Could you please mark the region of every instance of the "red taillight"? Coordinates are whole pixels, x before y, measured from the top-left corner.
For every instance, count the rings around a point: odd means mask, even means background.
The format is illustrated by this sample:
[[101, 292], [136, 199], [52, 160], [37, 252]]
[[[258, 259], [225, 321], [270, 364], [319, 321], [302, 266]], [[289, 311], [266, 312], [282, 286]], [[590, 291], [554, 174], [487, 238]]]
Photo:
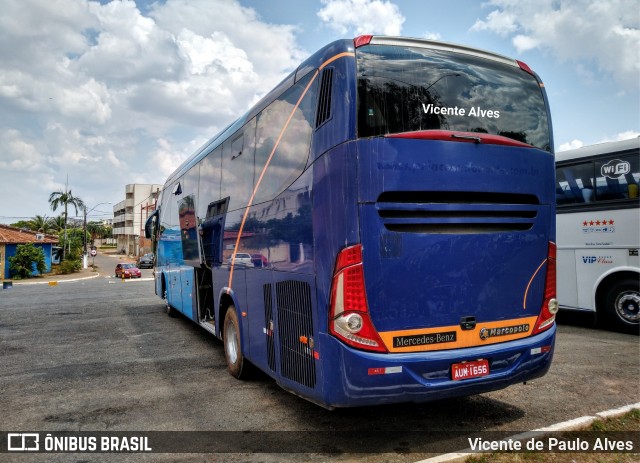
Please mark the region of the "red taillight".
[[362, 47], [360, 46], [368, 45], [371, 41], [373, 36], [371, 35], [361, 35], [363, 36], [356, 37], [354, 40], [354, 44], [355, 48]]
[[340, 252], [336, 260], [336, 267], [333, 278], [331, 294], [329, 327], [332, 334], [347, 344], [360, 349], [381, 352], [387, 351], [370, 318], [368, 311], [362, 260], [362, 245], [356, 245], [345, 249]]
[[558, 303], [556, 297], [556, 244], [549, 241], [546, 274], [544, 296], [543, 304], [537, 321], [532, 334], [537, 334], [551, 327], [555, 321], [555, 318], [558, 311]]
[[338, 255], [336, 262], [336, 266], [334, 272], [334, 276], [347, 267], [358, 264], [358, 263], [362, 263], [362, 245], [356, 245], [343, 249]]

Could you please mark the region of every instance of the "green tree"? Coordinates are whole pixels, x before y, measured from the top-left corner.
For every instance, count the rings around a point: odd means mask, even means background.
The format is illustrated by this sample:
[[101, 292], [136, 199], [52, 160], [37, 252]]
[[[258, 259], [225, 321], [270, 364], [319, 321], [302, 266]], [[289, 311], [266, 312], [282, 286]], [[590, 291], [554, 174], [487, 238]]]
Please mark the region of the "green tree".
[[44, 251], [40, 248], [35, 246], [31, 243], [19, 245], [16, 248], [16, 255], [8, 258], [10, 265], [10, 270], [11, 274], [20, 278], [26, 278], [30, 277], [35, 269], [41, 274], [45, 272], [46, 269]]
[[10, 224], [11, 227], [22, 229], [26, 229], [31, 230], [31, 221], [27, 220], [20, 220], [20, 221]]
[[[67, 249], [67, 258], [72, 258], [77, 254], [82, 255], [83, 248], [85, 239], [82, 228], [70, 228], [67, 233], [66, 241], [64, 241], [65, 246]], [[88, 233], [86, 236], [89, 237]]]
[[65, 221], [63, 215], [58, 216], [50, 219], [51, 228], [53, 232], [54, 233], [59, 233], [64, 230], [64, 225]]
[[35, 217], [30, 220], [30, 229], [37, 232], [49, 234], [53, 230], [53, 226], [50, 219], [45, 216], [36, 215]]
[[[60, 205], [64, 207], [64, 241], [66, 244], [67, 232], [68, 207], [73, 206], [77, 215], [79, 209], [83, 209], [85, 206], [83, 201], [78, 197], [74, 196], [70, 190], [65, 186], [65, 190], [52, 192], [49, 199], [49, 202], [53, 211], [56, 211]], [[63, 247], [63, 261], [65, 258], [65, 251]]]
[[102, 222], [92, 221], [87, 223], [87, 231], [90, 235], [92, 244], [96, 239], [102, 239], [107, 238], [111, 236], [111, 227], [105, 226]]

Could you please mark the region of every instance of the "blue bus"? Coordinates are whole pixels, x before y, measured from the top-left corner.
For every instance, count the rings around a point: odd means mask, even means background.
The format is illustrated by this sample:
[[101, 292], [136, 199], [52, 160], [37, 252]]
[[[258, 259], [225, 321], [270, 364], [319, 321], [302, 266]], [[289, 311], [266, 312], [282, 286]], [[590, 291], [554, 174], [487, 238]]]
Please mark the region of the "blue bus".
[[180, 313], [221, 339], [230, 374], [241, 380], [258, 367], [283, 388], [327, 408], [424, 401], [482, 393], [543, 376], [551, 365], [555, 339], [555, 174], [551, 122], [544, 84], [526, 64], [500, 55], [459, 45], [398, 37], [362, 36], [333, 42], [312, 55], [255, 106], [204, 145], [166, 180], [158, 208], [145, 226], [156, 247], [155, 292], [165, 300], [169, 314]]

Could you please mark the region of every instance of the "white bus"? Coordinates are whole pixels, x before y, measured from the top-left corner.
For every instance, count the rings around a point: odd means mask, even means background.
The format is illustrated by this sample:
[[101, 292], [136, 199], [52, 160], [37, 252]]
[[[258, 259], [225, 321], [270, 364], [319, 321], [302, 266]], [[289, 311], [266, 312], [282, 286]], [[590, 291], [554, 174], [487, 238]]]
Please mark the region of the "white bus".
[[640, 216], [638, 186], [640, 179], [640, 137], [623, 141], [598, 144], [562, 152], [556, 154], [557, 251], [557, 295], [561, 309], [594, 311], [600, 324], [620, 331], [638, 333], [640, 314], [640, 273], [638, 252], [640, 245]]

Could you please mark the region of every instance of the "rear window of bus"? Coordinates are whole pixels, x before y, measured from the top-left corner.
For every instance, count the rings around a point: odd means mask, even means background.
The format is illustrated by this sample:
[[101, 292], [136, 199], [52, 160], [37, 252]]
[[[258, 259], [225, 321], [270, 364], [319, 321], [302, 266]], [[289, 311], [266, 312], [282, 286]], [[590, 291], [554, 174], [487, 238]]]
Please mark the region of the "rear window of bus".
[[358, 95], [358, 136], [365, 137], [424, 130], [446, 130], [500, 135], [550, 151], [550, 137], [547, 110], [540, 86], [534, 76], [515, 66], [485, 58], [461, 53], [425, 48], [379, 45], [369, 45], [357, 49]]

